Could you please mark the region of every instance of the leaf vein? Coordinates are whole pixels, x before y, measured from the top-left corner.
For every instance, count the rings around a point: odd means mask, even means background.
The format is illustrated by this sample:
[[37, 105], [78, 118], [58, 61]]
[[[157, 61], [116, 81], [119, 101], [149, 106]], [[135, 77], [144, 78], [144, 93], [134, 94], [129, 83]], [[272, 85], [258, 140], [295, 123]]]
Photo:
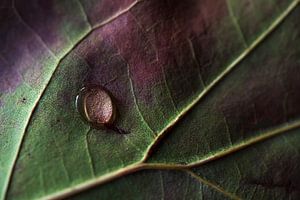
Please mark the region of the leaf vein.
[[227, 7], [229, 12], [229, 14], [236, 29], [243, 43], [246, 48], [248, 47], [248, 44], [241, 28], [234, 14], [231, 3], [230, 3], [231, 1], [230, 0], [226, 0]]
[[124, 14], [137, 5], [143, 1], [136, 1], [132, 3], [132, 4], [122, 11], [118, 12], [118, 14], [113, 16], [101, 23], [88, 30], [87, 32], [83, 33], [83, 35], [73, 46], [69, 48], [66, 52], [61, 58], [57, 60], [57, 63], [50, 74], [49, 78], [45, 85], [42, 89], [40, 94], [37, 98], [31, 111], [28, 115], [28, 119], [27, 119], [23, 130], [21, 134], [20, 140], [17, 145], [18, 147], [16, 150], [16, 154], [13, 160], [12, 166], [8, 173], [6, 184], [5, 183], [3, 189], [4, 193], [3, 196], [6, 197], [9, 185], [10, 185], [11, 180], [14, 168], [22, 145], [24, 140], [24, 135], [25, 137], [27, 130], [28, 132], [29, 125], [32, 119], [32, 117], [37, 107], [40, 100], [44, 95], [49, 85], [53, 78], [53, 76], [61, 63], [66, 57], [68, 55], [86, 38], [93, 32], [97, 29], [98, 29], [107, 24], [113, 21], [119, 17]]
[[[203, 90], [188, 106], [184, 108], [176, 118], [164, 128], [149, 147], [141, 161], [120, 169], [95, 178], [90, 180], [50, 195], [42, 198], [49, 199], [64, 198], [77, 193], [126, 175], [144, 169], [184, 169], [200, 165], [232, 153], [256, 143], [262, 141], [293, 129], [300, 128], [300, 120], [285, 124], [279, 128], [265, 132], [266, 133], [251, 139], [244, 143], [239, 144], [224, 151], [219, 152], [214, 155], [193, 163], [186, 165], [145, 164], [144, 163], [149, 156], [152, 149], [167, 131], [173, 126], [211, 90], [218, 83], [228, 74], [250, 53], [272, 32], [276, 29], [281, 22], [295, 9], [299, 2], [299, 0], [294, 0], [282, 14], [239, 56], [218, 76], [207, 86], [207, 89]], [[115, 19], [122, 14], [125, 13], [141, 1], [137, 1], [128, 8], [102, 23], [94, 27], [90, 30], [72, 47], [66, 53], [58, 62], [51, 74], [49, 79], [37, 100], [30, 114], [20, 140], [15, 159], [10, 173], [8, 182], [5, 190], [6, 192], [11, 179], [12, 173], [14, 167], [24, 139], [24, 136], [28, 129], [31, 120], [38, 103], [52, 79], [55, 72], [62, 60], [84, 39], [92, 32], [96, 29], [106, 24]]]
[[200, 63], [197, 57], [196, 56], [195, 49], [191, 39], [189, 38], [187, 38], [188, 46], [189, 44], [190, 51], [192, 55], [192, 57], [197, 67], [199, 78], [201, 83], [204, 88], [205, 88], [205, 84], [200, 70]]
[[58, 60], [57, 56], [54, 53], [46, 44], [45, 42], [39, 34], [35, 31], [34, 30], [29, 24], [25, 22], [23, 18], [20, 14], [15, 4], [15, 0], [12, 0], [12, 8], [14, 12], [17, 17], [21, 22], [26, 27], [34, 34], [39, 42], [48, 50], [50, 54], [54, 59]]
[[237, 65], [243, 61], [254, 49], [272, 33], [297, 6], [299, 2], [299, 0], [294, 0], [288, 7], [272, 24], [253, 41], [247, 49], [246, 49], [235, 59], [209, 84], [208, 84], [206, 88], [195, 97], [190, 104], [189, 104], [184, 108], [181, 111], [167, 126], [162, 129], [156, 138], [150, 145], [143, 159], [146, 160], [150, 155], [153, 150], [169, 130], [179, 122], [195, 105], [197, 105], [200, 100], [204, 97], [209, 94], [209, 93], [215, 86], [235, 69]]
[[201, 177], [197, 174], [190, 170], [182, 170], [198, 181], [203, 184], [208, 186], [208, 187], [212, 188], [218, 192], [234, 200], [240, 200], [241, 198], [225, 190], [225, 189], [218, 185]]
[[90, 149], [89, 145], [88, 136], [92, 129], [90, 127], [89, 129], [85, 135], [85, 144], [87, 152], [88, 158], [90, 165], [92, 174], [95, 178], [95, 168], [92, 156], [91, 157]]
[[270, 130], [260, 136], [256, 137], [252, 139], [247, 143], [241, 143], [222, 151], [222, 150], [217, 153], [213, 156], [208, 157], [193, 163], [187, 164], [176, 164], [154, 163], [146, 163], [142, 160], [133, 164], [127, 166], [118, 170], [111, 172], [93, 179], [58, 192], [42, 198], [45, 199], [62, 199], [97, 186], [103, 184], [121, 177], [127, 175], [131, 174], [138, 171], [145, 170], [187, 170], [204, 164], [238, 151], [256, 143], [264, 141], [270, 138], [287, 132], [300, 127], [300, 119], [292, 123], [288, 123], [276, 129]]
[[77, 0], [78, 3], [80, 8], [81, 9], [83, 14], [84, 14], [85, 19], [90, 28], [92, 28], [92, 23], [91, 23], [89, 18], [85, 10], [83, 5], [82, 4], [81, 0]]
[[130, 74], [130, 67], [128, 63], [127, 68], [127, 74], [130, 84], [130, 89], [133, 96], [134, 103], [136, 106], [138, 112], [143, 122], [146, 126], [154, 135], [155, 137], [155, 132], [150, 126], [146, 120], [145, 120], [143, 115], [141, 111], [140, 110], [137, 100], [134, 90], [133, 82]]

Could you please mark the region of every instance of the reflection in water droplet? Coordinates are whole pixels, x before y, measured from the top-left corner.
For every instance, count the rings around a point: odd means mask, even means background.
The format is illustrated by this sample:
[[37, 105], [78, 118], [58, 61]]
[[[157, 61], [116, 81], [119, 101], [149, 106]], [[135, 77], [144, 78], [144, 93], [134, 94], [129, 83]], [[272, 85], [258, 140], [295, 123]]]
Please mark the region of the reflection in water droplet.
[[94, 85], [82, 88], [76, 98], [76, 105], [79, 112], [85, 120], [91, 124], [92, 126], [100, 128], [101, 127], [112, 124], [115, 118], [115, 113], [116, 113], [114, 104], [112, 99], [108, 92], [100, 86]]

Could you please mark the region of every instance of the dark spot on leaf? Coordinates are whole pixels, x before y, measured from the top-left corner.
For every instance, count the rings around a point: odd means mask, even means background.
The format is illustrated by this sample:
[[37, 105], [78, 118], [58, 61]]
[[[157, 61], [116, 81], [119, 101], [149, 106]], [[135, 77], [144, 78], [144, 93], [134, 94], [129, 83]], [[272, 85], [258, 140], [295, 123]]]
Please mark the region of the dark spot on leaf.
[[26, 103], [26, 99], [27, 100], [24, 96], [21, 101], [22, 103]]

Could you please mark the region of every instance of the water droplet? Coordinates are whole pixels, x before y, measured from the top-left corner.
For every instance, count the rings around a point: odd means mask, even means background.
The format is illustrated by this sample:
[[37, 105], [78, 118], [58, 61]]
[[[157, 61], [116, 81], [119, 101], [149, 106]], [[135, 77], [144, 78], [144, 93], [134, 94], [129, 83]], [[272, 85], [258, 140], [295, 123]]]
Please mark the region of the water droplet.
[[101, 128], [105, 126], [111, 125], [114, 121], [115, 117], [116, 109], [110, 94], [103, 88], [100, 86], [96, 85], [92, 85], [92, 86], [83, 87], [80, 91], [76, 98], [76, 106], [79, 112], [86, 121], [96, 128]]

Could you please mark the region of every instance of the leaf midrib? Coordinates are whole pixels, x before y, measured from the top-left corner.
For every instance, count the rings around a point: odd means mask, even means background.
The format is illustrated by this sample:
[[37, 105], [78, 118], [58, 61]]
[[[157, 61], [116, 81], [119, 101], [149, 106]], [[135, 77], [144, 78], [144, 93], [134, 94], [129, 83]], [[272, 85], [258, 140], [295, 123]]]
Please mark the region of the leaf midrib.
[[[149, 157], [153, 149], [172, 127], [176, 125], [200, 100], [204, 97], [226, 76], [264, 40], [268, 36], [277, 28], [298, 5], [299, 0], [294, 0], [282, 14], [274, 20], [268, 28], [250, 44], [250, 46], [243, 51], [234, 61], [227, 66], [223, 72], [222, 72], [188, 105], [165, 127], [161, 130], [157, 136], [147, 149], [144, 156], [141, 161], [107, 174], [80, 184], [41, 198], [46, 199], [51, 199], [64, 198], [77, 193], [123, 176], [144, 169], [179, 169], [192, 167], [224, 156], [236, 151], [284, 132], [300, 127], [300, 120], [286, 125], [278, 131], [274, 130], [261, 135], [257, 138], [253, 138], [242, 144], [237, 145], [236, 150], [232, 150], [235, 148], [229, 148], [228, 151], [223, 151], [217, 152], [212, 156], [194, 163], [186, 165], [144, 164]], [[39, 102], [46, 90], [53, 77], [53, 76], [62, 60], [88, 36], [95, 30], [109, 23], [128, 11], [141, 1], [136, 1], [126, 9], [122, 11], [118, 14], [89, 30], [77, 43], [66, 52], [64, 56], [59, 60], [43, 90], [42, 91], [34, 106], [24, 129], [20, 144], [10, 174], [5, 194], [7, 193], [8, 186], [11, 179], [13, 169], [15, 165], [19, 152], [21, 148], [23, 139], [29, 125], [34, 112]]]
[[58, 192], [49, 195], [41, 198], [44, 199], [63, 199], [70, 196], [77, 194], [84, 191], [106, 183], [130, 174], [143, 170], [186, 170], [190, 169], [194, 167], [198, 167], [202, 165], [217, 159], [222, 158], [240, 150], [244, 149], [248, 147], [257, 143], [262, 142], [273, 137], [286, 133], [295, 129], [300, 128], [300, 119], [293, 122], [287, 123], [279, 127], [274, 128], [267, 131], [258, 136], [252, 138], [246, 142], [237, 144], [225, 149], [218, 151], [214, 155], [202, 158], [196, 162], [184, 165], [185, 164], [181, 164], [151, 163], [146, 163], [142, 160], [133, 164], [129, 165], [124, 168], [121, 168], [117, 170], [87, 181], [82, 183], [75, 186], [70, 187]]
[[231, 193], [227, 191], [223, 188], [216, 184], [201, 177], [197, 174], [190, 170], [183, 170], [187, 173], [192, 177], [194, 178], [201, 183], [206, 185], [211, 188], [213, 188], [213, 189], [227, 197], [228, 197], [233, 200], [239, 200], [243, 199], [239, 197], [234, 194]]
[[293, 129], [300, 128], [300, 120], [296, 120], [295, 122], [285, 124], [281, 127], [277, 127], [259, 135], [259, 136], [250, 139], [246, 142], [235, 145], [227, 149], [222, 150], [218, 152], [211, 156], [209, 156], [198, 161], [187, 165], [175, 164], [165, 164], [155, 163], [151, 164], [144, 163], [150, 155], [152, 150], [159, 142], [167, 132], [171, 128], [190, 110], [221, 80], [230, 72], [250, 53], [272, 32], [276, 29], [276, 28], [292, 11], [298, 5], [299, 1], [297, 0], [292, 3], [256, 40], [231, 63], [213, 82], [208, 85], [204, 91], [199, 94], [197, 98], [190, 104], [170, 123], [163, 129], [153, 142], [148, 148], [144, 156], [141, 161], [120, 169], [113, 172], [89, 181], [83, 183], [73, 188], [75, 189], [69, 188], [65, 190], [49, 196], [45, 199], [54, 199], [67, 197], [78, 193], [96, 186], [110, 181], [123, 176], [133, 173], [137, 171], [148, 169], [158, 169], [179, 170], [193, 167], [198, 166], [225, 156], [240, 150], [254, 144], [268, 139], [275, 136]]

